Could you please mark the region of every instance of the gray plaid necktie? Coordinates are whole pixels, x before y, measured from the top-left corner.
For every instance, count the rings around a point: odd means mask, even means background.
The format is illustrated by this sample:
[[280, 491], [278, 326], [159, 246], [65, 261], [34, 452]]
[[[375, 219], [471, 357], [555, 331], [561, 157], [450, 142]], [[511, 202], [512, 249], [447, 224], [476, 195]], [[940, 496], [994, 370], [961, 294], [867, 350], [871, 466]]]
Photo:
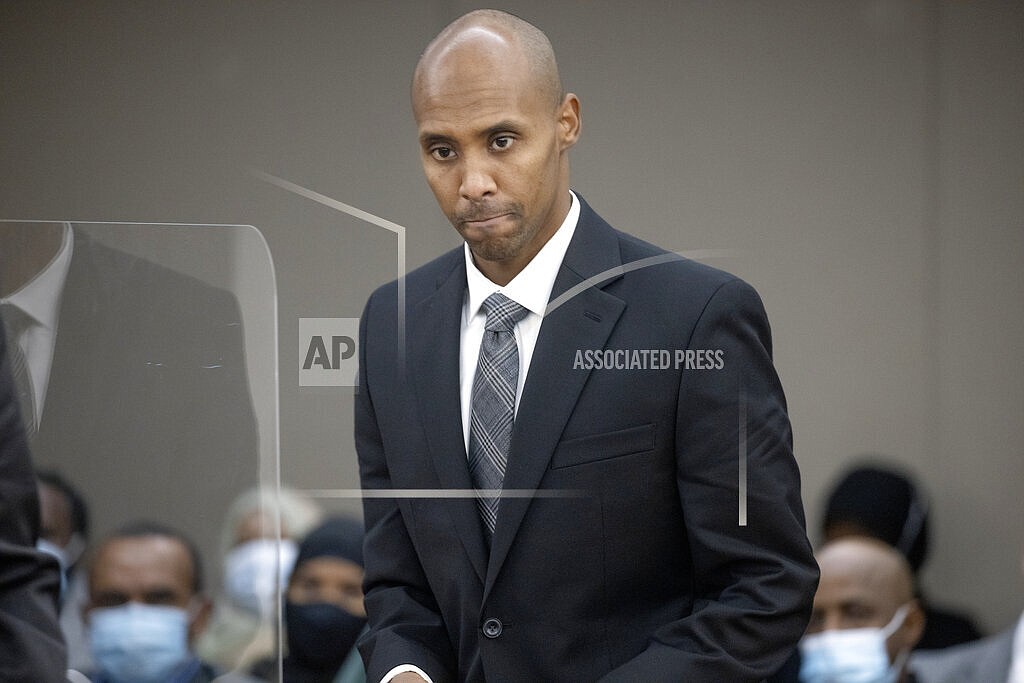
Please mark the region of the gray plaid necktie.
[[[470, 431], [468, 455], [470, 472], [474, 486], [479, 490], [497, 491], [501, 489], [506, 467], [512, 429], [519, 368], [519, 356], [513, 328], [529, 311], [500, 293], [494, 293], [483, 302], [482, 307], [486, 315], [485, 329], [472, 391]], [[494, 531], [499, 500], [497, 496], [483, 496], [478, 497], [478, 508], [490, 536]]]
[[0, 307], [0, 315], [3, 319], [6, 336], [6, 350], [14, 378], [16, 395], [21, 409], [21, 413], [27, 436], [31, 439], [35, 434], [37, 425], [34, 394], [32, 380], [26, 358], [18, 341], [21, 334], [32, 322], [27, 315], [16, 306], [9, 303], [2, 303]]

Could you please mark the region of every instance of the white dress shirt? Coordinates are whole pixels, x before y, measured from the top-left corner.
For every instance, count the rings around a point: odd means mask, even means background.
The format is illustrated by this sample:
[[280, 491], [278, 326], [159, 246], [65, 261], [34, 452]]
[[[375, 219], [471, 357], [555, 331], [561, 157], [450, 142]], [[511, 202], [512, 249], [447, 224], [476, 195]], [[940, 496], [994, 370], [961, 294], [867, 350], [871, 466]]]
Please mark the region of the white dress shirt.
[[62, 242], [57, 253], [49, 263], [28, 282], [15, 292], [0, 301], [15, 306], [30, 319], [30, 324], [18, 335], [18, 342], [25, 356], [32, 382], [37, 423], [42, 417], [56, 340], [61, 298], [71, 261], [74, 241], [70, 223], [64, 223]]
[[1024, 683], [1024, 614], [1022, 614], [1015, 630], [1012, 647], [1010, 668], [1007, 683]]

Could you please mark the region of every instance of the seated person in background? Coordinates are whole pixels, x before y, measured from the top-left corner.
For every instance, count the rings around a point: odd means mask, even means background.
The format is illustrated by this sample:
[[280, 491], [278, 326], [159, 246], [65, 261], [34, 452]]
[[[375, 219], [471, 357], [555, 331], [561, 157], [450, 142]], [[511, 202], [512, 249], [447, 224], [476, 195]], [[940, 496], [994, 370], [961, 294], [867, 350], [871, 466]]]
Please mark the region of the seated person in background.
[[179, 532], [157, 524], [138, 522], [124, 527], [104, 539], [96, 549], [89, 567], [88, 585], [89, 595], [85, 614], [95, 666], [91, 683], [208, 683], [212, 681], [246, 680], [240, 677], [217, 677], [213, 668], [199, 660], [191, 649], [191, 642], [202, 630], [209, 615], [210, 605], [203, 592], [201, 559], [193, 543]]
[[[929, 541], [929, 526], [927, 503], [922, 493], [906, 475], [885, 465], [862, 465], [849, 470], [836, 485], [828, 499], [823, 519], [823, 536], [826, 541], [850, 535], [866, 535], [880, 540], [899, 550], [906, 558], [915, 576], [919, 574], [927, 556]], [[915, 649], [938, 649], [978, 639], [982, 635], [969, 617], [933, 606], [918, 590], [918, 598], [927, 618], [925, 631]]]
[[43, 470], [36, 473], [40, 506], [40, 536], [36, 547], [57, 557], [63, 576], [61, 593], [60, 624], [68, 651], [68, 667], [80, 671], [93, 669], [92, 662], [81, 614], [87, 599], [87, 589], [83, 558], [88, 543], [89, 521], [88, 509], [83, 497], [75, 487], [56, 471]]
[[[1000, 633], [976, 642], [965, 644], [939, 651], [914, 653], [911, 664], [919, 683], [1024, 683], [1024, 613], [1014, 625]], [[1024, 576], [1024, 553], [1022, 553], [1021, 571]]]
[[[321, 520], [323, 512], [314, 501], [290, 489], [283, 488], [275, 495], [274, 491], [255, 488], [242, 493], [231, 505], [222, 524], [220, 544], [223, 555], [223, 587], [216, 600], [209, 625], [197, 642], [196, 651], [202, 659], [224, 670], [244, 670], [276, 652], [276, 636], [277, 604], [294, 563], [298, 541]], [[280, 546], [276, 539], [277, 533], [275, 521], [280, 518]]]
[[[365, 681], [365, 673], [361, 659], [354, 645], [366, 622], [362, 588], [363, 574], [362, 541], [363, 527], [361, 522], [339, 517], [330, 519], [307, 535], [300, 545], [296, 563], [287, 588], [284, 610], [284, 618], [288, 650], [283, 662], [284, 683], [359, 683]], [[252, 674], [269, 681], [278, 681], [276, 660], [269, 659], [257, 664]]]
[[814, 599], [811, 620], [799, 647], [801, 658], [800, 683], [834, 683], [859, 682], [914, 683], [915, 679], [906, 666], [910, 652], [921, 636], [925, 617], [914, 595], [912, 573], [904, 557], [887, 544], [867, 537], [850, 537], [826, 543], [816, 555], [821, 574], [819, 586]]

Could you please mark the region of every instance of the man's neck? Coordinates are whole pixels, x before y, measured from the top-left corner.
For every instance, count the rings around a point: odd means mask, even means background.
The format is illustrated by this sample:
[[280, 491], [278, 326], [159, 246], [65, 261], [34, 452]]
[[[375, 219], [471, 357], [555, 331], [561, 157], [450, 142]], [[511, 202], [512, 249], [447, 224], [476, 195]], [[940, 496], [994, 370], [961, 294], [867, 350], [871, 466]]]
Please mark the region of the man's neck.
[[44, 269], [55, 257], [62, 245], [63, 225], [55, 223], [8, 223], [0, 222], [0, 296], [7, 296], [17, 291]]

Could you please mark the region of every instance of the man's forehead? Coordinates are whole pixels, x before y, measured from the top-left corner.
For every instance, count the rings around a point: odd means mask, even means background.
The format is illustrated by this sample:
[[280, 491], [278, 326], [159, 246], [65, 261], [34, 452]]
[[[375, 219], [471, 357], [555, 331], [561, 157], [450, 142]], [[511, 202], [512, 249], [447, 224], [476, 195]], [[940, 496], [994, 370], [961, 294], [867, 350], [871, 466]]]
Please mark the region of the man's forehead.
[[820, 583], [814, 598], [815, 608], [823, 609], [848, 604], [869, 605], [882, 608], [896, 600], [897, 587], [893, 585], [891, 574], [882, 567], [874, 566], [869, 563], [861, 563], [837, 566], [830, 566], [826, 563], [822, 568]]
[[129, 590], [136, 590], [169, 584], [190, 589], [192, 568], [187, 549], [176, 539], [160, 536], [112, 538], [101, 547], [92, 571], [92, 581], [94, 585]]
[[475, 90], [485, 86], [500, 87], [512, 87], [526, 81], [531, 75], [530, 63], [523, 52], [515, 43], [493, 33], [484, 32], [471, 34], [449, 42], [425, 53], [417, 67], [414, 77], [412, 93], [415, 107], [417, 98], [426, 98], [457, 95], [466, 90]]
[[514, 58], [521, 53], [514, 39], [505, 32], [495, 27], [477, 24], [459, 28], [439, 36], [425, 50], [416, 67], [416, 77], [429, 76], [440, 70], [478, 62], [482, 60], [503, 61]]
[[815, 595], [814, 602], [816, 606], [828, 606], [849, 603], [866, 603], [873, 604], [879, 602], [884, 596], [878, 589], [879, 587], [866, 576], [850, 573], [845, 573], [840, 575], [822, 574], [818, 589]]

